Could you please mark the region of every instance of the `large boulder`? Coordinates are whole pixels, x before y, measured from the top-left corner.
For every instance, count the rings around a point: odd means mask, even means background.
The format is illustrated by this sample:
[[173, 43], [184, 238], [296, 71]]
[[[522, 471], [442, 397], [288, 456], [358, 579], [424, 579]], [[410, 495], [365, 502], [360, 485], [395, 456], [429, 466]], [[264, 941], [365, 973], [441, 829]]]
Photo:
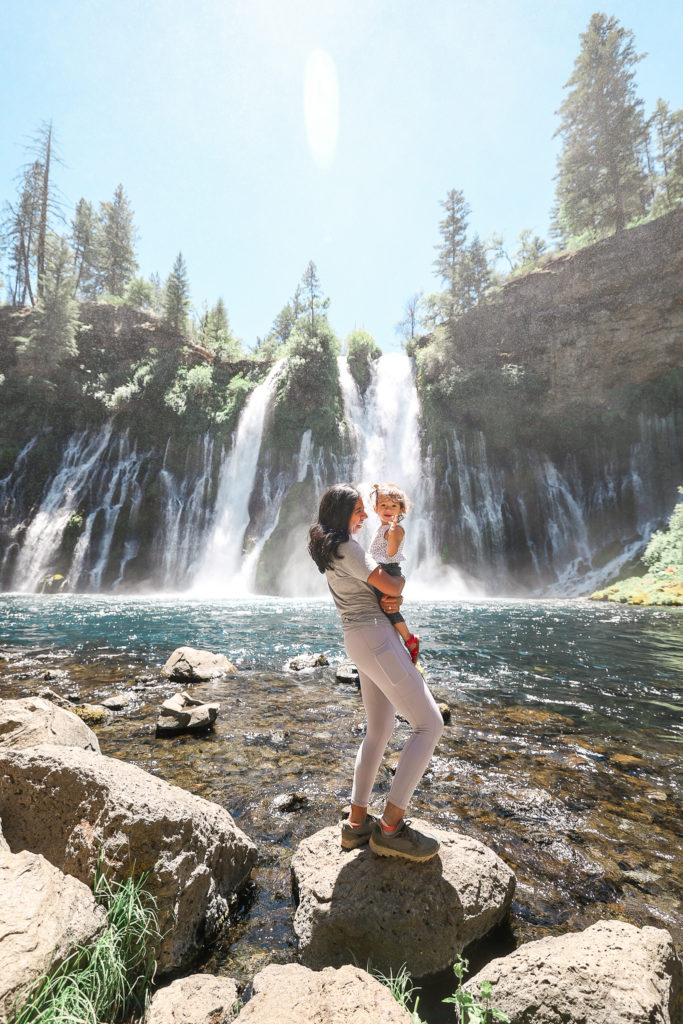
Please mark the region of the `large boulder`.
[[647, 926], [640, 929], [628, 923], [613, 920], [598, 923], [581, 932], [546, 938], [525, 944], [506, 957], [493, 960], [463, 987], [476, 996], [481, 980], [493, 983], [492, 1005], [508, 1014], [512, 1024], [608, 1024], [678, 1024], [683, 1018], [681, 964], [668, 931]]
[[252, 997], [239, 1012], [239, 1024], [340, 1024], [411, 1024], [411, 1015], [397, 1003], [387, 987], [358, 967], [344, 966], [339, 969], [328, 968], [316, 973], [299, 964], [270, 965], [254, 977]]
[[236, 983], [233, 979], [202, 974], [195, 974], [174, 981], [169, 985], [160, 989], [155, 993], [145, 1014], [144, 1024], [228, 1024], [236, 1019], [239, 1009], [239, 998]]
[[499, 857], [481, 843], [458, 833], [440, 830], [418, 821], [413, 824], [439, 838], [442, 847], [436, 857], [424, 863], [375, 856], [366, 846], [351, 852], [342, 851], [338, 827], [327, 827], [301, 843], [292, 861], [295, 894], [299, 899], [293, 923], [303, 963], [313, 968], [371, 961], [382, 973], [397, 972], [404, 962], [411, 975], [420, 977], [449, 967], [467, 944], [485, 935], [507, 916], [515, 886], [515, 875]]
[[25, 698], [0, 701], [0, 747], [11, 747], [17, 749], [43, 744], [54, 744], [78, 747], [100, 753], [99, 741], [94, 732], [75, 714], [42, 697], [29, 697]]
[[97, 905], [90, 889], [75, 878], [63, 873], [39, 854], [24, 851], [16, 854], [0, 850], [0, 1020], [7, 1017], [15, 1000], [47, 969], [61, 964], [78, 946], [93, 943], [106, 927], [105, 909]]
[[185, 683], [208, 680], [223, 675], [234, 675], [238, 671], [225, 655], [212, 653], [184, 646], [176, 649], [168, 659], [163, 668], [163, 673], [171, 679], [178, 682]]
[[156, 898], [163, 940], [157, 954], [161, 972], [182, 966], [191, 958], [206, 935], [213, 932], [226, 912], [231, 894], [246, 880], [256, 859], [256, 848], [224, 808], [193, 795], [120, 760], [73, 748], [41, 746], [18, 751], [0, 748], [0, 812], [5, 837], [13, 851], [25, 849], [41, 853], [56, 866], [91, 885], [100, 852], [107, 872], [119, 879], [149, 871], [147, 888]]

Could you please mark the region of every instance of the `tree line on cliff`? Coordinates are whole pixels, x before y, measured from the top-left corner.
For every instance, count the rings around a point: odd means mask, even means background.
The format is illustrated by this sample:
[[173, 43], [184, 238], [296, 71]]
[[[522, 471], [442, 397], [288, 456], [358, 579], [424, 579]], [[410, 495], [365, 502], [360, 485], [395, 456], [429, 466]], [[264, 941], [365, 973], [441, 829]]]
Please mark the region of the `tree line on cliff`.
[[[122, 185], [118, 185], [111, 200], [95, 206], [83, 197], [77, 202], [66, 233], [55, 226], [66, 219], [54, 180], [55, 146], [52, 124], [44, 124], [33, 140], [28, 163], [21, 171], [17, 199], [6, 204], [2, 243], [5, 261], [4, 289], [10, 305], [32, 309], [17, 340], [20, 367], [27, 376], [51, 379], [60, 364], [78, 354], [79, 302], [100, 301], [126, 305], [156, 314], [169, 332], [178, 336], [178, 368], [182, 371], [168, 391], [167, 404], [181, 413], [188, 388], [201, 394], [210, 392], [213, 361], [236, 362], [243, 356], [270, 361], [285, 353], [305, 360], [315, 338], [315, 353], [333, 354], [339, 347], [327, 320], [329, 300], [322, 297], [315, 264], [311, 262], [293, 296], [276, 317], [270, 330], [248, 354], [234, 333], [222, 298], [193, 312], [187, 267], [180, 251], [163, 285], [158, 272], [146, 279], [140, 276], [134, 245], [138, 237], [131, 206]], [[644, 55], [635, 53], [634, 36], [614, 18], [596, 12], [589, 21], [560, 110], [556, 134], [561, 139], [552, 232], [561, 248], [575, 248], [667, 212], [683, 201], [683, 110], [672, 111], [662, 98], [648, 118], [635, 89], [635, 68]], [[468, 237], [469, 207], [462, 190], [451, 189], [444, 200], [434, 267], [443, 289], [429, 295], [415, 294], [408, 300], [397, 328], [411, 352], [418, 336], [426, 334], [447, 341], [458, 318], [489, 296], [506, 278], [496, 267], [506, 261], [509, 275], [532, 269], [549, 252], [546, 241], [526, 228], [512, 251], [498, 235], [486, 240]], [[361, 385], [367, 374], [368, 359], [380, 353], [367, 332], [354, 332], [346, 344]], [[204, 363], [188, 366], [187, 341], [194, 350], [190, 364], [203, 354]]]

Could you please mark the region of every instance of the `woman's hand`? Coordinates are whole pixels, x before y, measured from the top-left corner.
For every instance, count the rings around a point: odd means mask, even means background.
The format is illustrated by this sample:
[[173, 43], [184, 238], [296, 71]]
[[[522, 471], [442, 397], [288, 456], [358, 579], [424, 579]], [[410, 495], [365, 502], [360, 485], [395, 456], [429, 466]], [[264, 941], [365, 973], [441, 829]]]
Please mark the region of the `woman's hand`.
[[379, 601], [380, 606], [383, 612], [391, 614], [398, 612], [401, 604], [403, 603], [403, 598], [400, 596], [383, 595]]

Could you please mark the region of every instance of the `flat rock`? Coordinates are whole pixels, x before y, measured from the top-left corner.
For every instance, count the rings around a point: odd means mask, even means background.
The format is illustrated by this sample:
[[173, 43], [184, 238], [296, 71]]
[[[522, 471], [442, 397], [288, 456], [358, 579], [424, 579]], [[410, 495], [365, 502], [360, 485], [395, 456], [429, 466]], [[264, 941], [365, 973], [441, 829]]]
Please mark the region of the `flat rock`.
[[480, 980], [493, 982], [492, 1005], [508, 1014], [512, 1024], [586, 1024], [677, 1024], [683, 1019], [682, 968], [671, 937], [666, 930], [647, 926], [641, 929], [622, 921], [612, 920], [597, 923], [581, 932], [546, 938], [524, 944], [508, 956], [493, 960], [463, 986], [474, 994], [478, 993]]
[[213, 727], [219, 712], [220, 706], [219, 702], [205, 703], [194, 699], [186, 693], [179, 693], [163, 702], [161, 713], [156, 724], [156, 735], [175, 735], [186, 732], [200, 733], [210, 731]]
[[366, 972], [355, 966], [344, 966], [339, 969], [329, 967], [319, 972], [314, 972], [299, 964], [270, 965], [254, 977], [252, 998], [242, 1008], [239, 1015], [239, 1024], [379, 1024], [411, 1024], [411, 1015], [397, 1003], [387, 987]]
[[246, 880], [256, 859], [256, 848], [224, 808], [191, 794], [121, 760], [69, 747], [40, 746], [18, 751], [0, 748], [0, 810], [5, 838], [14, 852], [25, 849], [40, 853], [62, 870], [91, 885], [100, 851], [106, 871], [117, 880], [148, 871], [147, 889], [157, 898], [161, 932], [165, 934], [157, 954], [161, 973], [189, 963], [204, 939], [216, 929], [235, 890]]
[[420, 977], [449, 967], [469, 943], [482, 937], [507, 917], [515, 886], [515, 876], [509, 867], [482, 843], [458, 833], [434, 828], [429, 823], [413, 820], [414, 826], [437, 837], [442, 845], [438, 856], [421, 864], [398, 859], [377, 857], [366, 846], [354, 851], [342, 851], [338, 826], [329, 827], [302, 841], [292, 861], [294, 886], [298, 901], [294, 922], [302, 962], [312, 968], [370, 961], [382, 973], [397, 972], [404, 963], [412, 976]]
[[163, 668], [163, 674], [175, 681], [186, 683], [207, 680], [224, 675], [236, 675], [237, 669], [224, 654], [217, 654], [184, 646], [176, 649], [169, 658]]
[[0, 701], [0, 748], [7, 747], [19, 749], [40, 744], [55, 744], [78, 747], [98, 753], [100, 749], [98, 739], [92, 730], [75, 714], [42, 697], [30, 697], [18, 699]]
[[106, 912], [96, 902], [90, 889], [74, 877], [64, 874], [39, 854], [23, 851], [15, 854], [3, 849], [0, 853], [0, 1019], [6, 1018], [17, 996], [50, 967], [59, 965], [77, 946], [93, 943], [106, 927]]
[[237, 985], [233, 979], [204, 974], [194, 974], [184, 978], [178, 979], [155, 993], [145, 1014], [144, 1024], [228, 1024], [237, 1018], [239, 1003]]
[[112, 711], [118, 711], [128, 709], [133, 703], [133, 698], [131, 694], [127, 693], [117, 693], [102, 701], [102, 706]]

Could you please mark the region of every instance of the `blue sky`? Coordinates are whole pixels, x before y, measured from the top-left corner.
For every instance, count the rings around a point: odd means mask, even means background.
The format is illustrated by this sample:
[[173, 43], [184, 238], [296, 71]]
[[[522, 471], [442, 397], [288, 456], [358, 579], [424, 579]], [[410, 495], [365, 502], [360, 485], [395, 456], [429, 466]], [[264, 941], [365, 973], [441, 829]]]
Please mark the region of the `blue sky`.
[[[136, 216], [140, 273], [167, 275], [179, 250], [186, 260], [195, 306], [224, 297], [233, 328], [249, 348], [263, 335], [292, 293], [310, 259], [316, 262], [333, 327], [342, 338], [355, 327], [365, 327], [387, 352], [399, 344], [394, 328], [411, 293], [438, 288], [432, 267], [442, 201], [450, 188], [462, 189], [471, 208], [470, 232], [485, 238], [498, 231], [512, 249], [523, 228], [548, 237], [557, 151], [557, 111], [579, 50], [579, 37], [595, 10], [603, 10], [634, 32], [637, 50], [648, 54], [638, 67], [637, 86], [649, 115], [660, 95], [674, 108], [683, 107], [683, 5], [667, 0], [618, 0], [606, 7], [580, 0], [308, 0], [120, 0], [116, 4], [87, 0], [5, 0], [0, 18], [4, 40], [0, 81], [0, 200], [13, 199], [28, 136], [44, 121], [52, 119], [64, 165], [55, 174], [69, 213], [81, 195], [97, 205], [123, 183]], [[315, 86], [306, 96], [307, 77]]]

